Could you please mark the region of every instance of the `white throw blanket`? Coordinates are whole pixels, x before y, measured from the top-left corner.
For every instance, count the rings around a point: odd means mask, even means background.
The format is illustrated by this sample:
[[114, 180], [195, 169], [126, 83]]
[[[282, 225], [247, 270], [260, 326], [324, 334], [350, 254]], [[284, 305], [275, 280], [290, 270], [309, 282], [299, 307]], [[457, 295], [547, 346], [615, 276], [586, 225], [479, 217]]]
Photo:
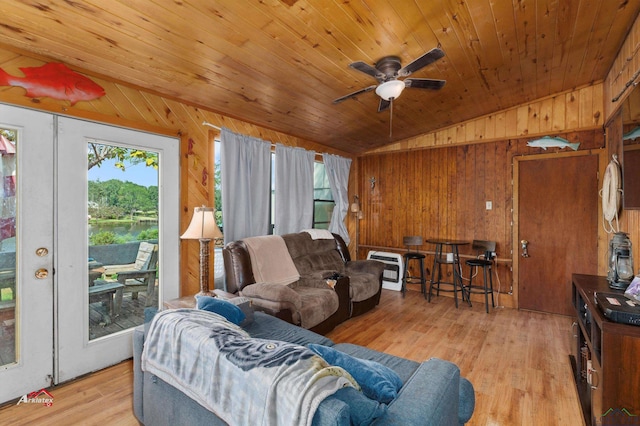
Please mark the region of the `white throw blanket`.
[[310, 235], [313, 240], [324, 239], [334, 239], [334, 237], [332, 233], [328, 230], [324, 229], [307, 229], [302, 231], [302, 232], [306, 232], [310, 234]]
[[259, 283], [270, 283], [286, 285], [290, 284], [299, 280], [300, 276], [297, 270], [284, 241], [281, 236], [275, 235], [251, 237], [243, 239], [249, 251], [254, 278]]
[[321, 401], [342, 387], [349, 386], [359, 387], [348, 373], [341, 368], [328, 366], [324, 360], [305, 347], [285, 342], [251, 338], [245, 331], [216, 314], [196, 309], [161, 310], [154, 318], [145, 341], [141, 363], [142, 370], [158, 377], [180, 390], [229, 424], [238, 425], [311, 425], [314, 414]]

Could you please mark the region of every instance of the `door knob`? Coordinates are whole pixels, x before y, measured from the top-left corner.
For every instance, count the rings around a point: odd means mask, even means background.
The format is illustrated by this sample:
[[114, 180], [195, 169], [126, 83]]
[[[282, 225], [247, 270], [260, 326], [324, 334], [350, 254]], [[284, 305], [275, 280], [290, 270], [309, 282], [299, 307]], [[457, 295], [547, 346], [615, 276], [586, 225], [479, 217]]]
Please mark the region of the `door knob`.
[[48, 270], [43, 268], [41, 268], [35, 271], [35, 277], [39, 279], [43, 279], [48, 277]]
[[529, 243], [527, 240], [521, 240], [522, 256], [524, 258], [528, 258], [529, 256], [527, 247]]

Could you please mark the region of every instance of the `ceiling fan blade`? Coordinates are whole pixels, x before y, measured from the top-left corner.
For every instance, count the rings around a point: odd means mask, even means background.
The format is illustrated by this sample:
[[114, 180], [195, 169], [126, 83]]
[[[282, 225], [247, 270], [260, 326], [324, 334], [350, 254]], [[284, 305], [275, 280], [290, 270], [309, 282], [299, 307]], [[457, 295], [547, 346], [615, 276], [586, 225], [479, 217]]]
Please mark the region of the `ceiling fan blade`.
[[385, 74], [381, 72], [374, 67], [368, 64], [361, 61], [357, 61], [349, 65], [350, 67], [364, 73], [373, 77], [380, 81], [385, 78]]
[[438, 48], [433, 48], [431, 50], [407, 65], [398, 71], [398, 76], [402, 77], [406, 77], [441, 58], [445, 56], [444, 52]]
[[389, 108], [391, 102], [383, 99], [381, 98], [377, 112], [381, 112]]
[[349, 94], [342, 97], [338, 98], [333, 101], [333, 105], [341, 102], [347, 99], [353, 98], [360, 94], [368, 92], [373, 90], [378, 86], [374, 85], [365, 88]]
[[405, 87], [424, 89], [438, 90], [442, 88], [445, 84], [447, 80], [429, 79], [424, 79], [411, 78], [403, 80], [405, 83]]

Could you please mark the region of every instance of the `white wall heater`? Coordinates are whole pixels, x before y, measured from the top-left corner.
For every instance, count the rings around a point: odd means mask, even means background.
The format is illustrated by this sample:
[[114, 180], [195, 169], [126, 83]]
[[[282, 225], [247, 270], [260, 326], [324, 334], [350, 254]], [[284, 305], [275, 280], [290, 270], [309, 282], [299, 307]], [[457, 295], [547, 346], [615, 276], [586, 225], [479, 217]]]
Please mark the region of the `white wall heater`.
[[395, 253], [375, 251], [368, 251], [367, 259], [379, 261], [385, 264], [385, 268], [383, 272], [383, 288], [396, 291], [401, 291], [402, 285], [402, 281], [404, 274], [403, 268], [404, 268], [402, 255]]

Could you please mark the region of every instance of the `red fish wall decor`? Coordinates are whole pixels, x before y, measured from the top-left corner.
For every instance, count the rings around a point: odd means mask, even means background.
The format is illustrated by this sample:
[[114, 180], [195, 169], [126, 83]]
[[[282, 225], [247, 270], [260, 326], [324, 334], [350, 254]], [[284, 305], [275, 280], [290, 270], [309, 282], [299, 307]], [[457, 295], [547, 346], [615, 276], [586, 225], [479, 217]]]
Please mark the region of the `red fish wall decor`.
[[102, 87], [88, 78], [70, 69], [66, 65], [59, 63], [48, 63], [39, 67], [26, 67], [18, 68], [24, 73], [24, 77], [19, 77], [11, 75], [2, 69], [0, 69], [0, 86], [12, 86], [21, 87], [26, 90], [26, 96], [33, 98], [47, 97], [60, 100], [66, 100], [70, 101], [72, 106], [79, 101], [89, 101], [104, 96], [105, 92]]

